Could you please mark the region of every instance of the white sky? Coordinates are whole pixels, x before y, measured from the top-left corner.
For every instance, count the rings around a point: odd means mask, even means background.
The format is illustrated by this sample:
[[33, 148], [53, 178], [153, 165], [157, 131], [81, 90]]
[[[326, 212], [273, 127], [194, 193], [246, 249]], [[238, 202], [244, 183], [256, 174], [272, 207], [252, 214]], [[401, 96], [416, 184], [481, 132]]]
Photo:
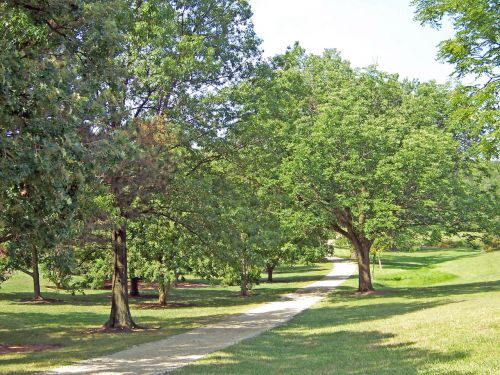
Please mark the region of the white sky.
[[349, 60], [355, 67], [365, 67], [372, 64], [378, 64], [379, 68], [390, 73], [399, 73], [401, 77], [417, 78], [423, 81], [434, 79], [440, 83], [446, 82], [453, 66], [436, 61], [437, 43], [453, 35], [453, 28], [448, 25], [438, 31], [413, 20], [415, 10], [410, 5], [409, 0], [249, 0], [254, 13], [253, 20], [257, 35], [263, 40], [262, 46], [266, 57], [285, 52], [286, 47], [297, 41], [310, 53], [321, 54], [325, 48], [337, 48], [341, 53], [342, 57]]

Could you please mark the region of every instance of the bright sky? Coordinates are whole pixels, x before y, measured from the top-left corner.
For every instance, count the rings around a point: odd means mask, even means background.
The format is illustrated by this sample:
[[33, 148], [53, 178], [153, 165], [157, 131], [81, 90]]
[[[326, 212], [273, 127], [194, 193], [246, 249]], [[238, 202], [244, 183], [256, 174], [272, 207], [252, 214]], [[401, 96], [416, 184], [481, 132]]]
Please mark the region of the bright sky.
[[297, 41], [310, 53], [321, 54], [325, 48], [335, 48], [356, 67], [365, 67], [372, 64], [378, 64], [379, 68], [390, 73], [399, 73], [401, 77], [417, 78], [422, 81], [434, 79], [440, 83], [446, 82], [453, 66], [436, 61], [437, 45], [440, 41], [454, 35], [451, 25], [437, 31], [427, 26], [423, 27], [418, 22], [413, 20], [415, 10], [410, 5], [409, 0], [249, 0], [254, 13], [253, 19], [256, 32], [263, 41], [262, 45], [266, 57], [285, 52], [286, 47]]

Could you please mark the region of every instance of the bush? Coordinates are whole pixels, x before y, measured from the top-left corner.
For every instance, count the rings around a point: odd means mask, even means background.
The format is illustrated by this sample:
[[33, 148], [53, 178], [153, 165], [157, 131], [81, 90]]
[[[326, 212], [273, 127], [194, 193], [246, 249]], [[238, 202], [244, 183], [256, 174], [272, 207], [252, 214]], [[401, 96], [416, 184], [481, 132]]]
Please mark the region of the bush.
[[485, 251], [495, 251], [500, 249], [500, 236], [495, 235], [491, 234], [486, 234], [482, 239]]

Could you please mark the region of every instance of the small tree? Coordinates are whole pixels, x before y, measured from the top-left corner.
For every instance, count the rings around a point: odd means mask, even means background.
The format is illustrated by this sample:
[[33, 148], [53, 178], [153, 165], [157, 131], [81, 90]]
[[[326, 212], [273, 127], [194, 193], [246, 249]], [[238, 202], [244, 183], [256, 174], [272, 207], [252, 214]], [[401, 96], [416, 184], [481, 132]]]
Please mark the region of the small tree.
[[160, 216], [159, 217], [142, 220], [130, 225], [130, 231], [131, 235], [130, 244], [130, 249], [133, 254], [137, 254], [134, 266], [136, 274], [140, 275], [144, 280], [156, 283], [159, 295], [158, 302], [161, 305], [166, 305], [169, 291], [176, 281], [180, 271], [188, 268], [190, 258], [194, 255], [189, 252], [196, 249], [189, 235], [183, 227], [170, 220]]

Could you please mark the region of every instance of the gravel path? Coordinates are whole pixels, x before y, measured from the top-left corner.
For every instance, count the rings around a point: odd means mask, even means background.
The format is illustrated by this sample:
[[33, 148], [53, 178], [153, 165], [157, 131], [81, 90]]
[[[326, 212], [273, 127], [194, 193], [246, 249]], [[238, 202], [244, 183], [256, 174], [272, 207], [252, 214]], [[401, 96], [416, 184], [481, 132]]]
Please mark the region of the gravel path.
[[244, 340], [258, 335], [288, 321], [294, 316], [326, 297], [327, 293], [347, 279], [354, 271], [356, 267], [353, 263], [339, 258], [332, 258], [335, 267], [325, 278], [284, 296], [278, 301], [263, 304], [244, 313], [218, 322], [158, 341], [132, 347], [126, 350], [104, 357], [83, 361], [73, 365], [53, 369], [46, 374], [107, 374], [111, 375], [142, 374], [162, 374], [184, 366], [210, 353], [220, 350]]

